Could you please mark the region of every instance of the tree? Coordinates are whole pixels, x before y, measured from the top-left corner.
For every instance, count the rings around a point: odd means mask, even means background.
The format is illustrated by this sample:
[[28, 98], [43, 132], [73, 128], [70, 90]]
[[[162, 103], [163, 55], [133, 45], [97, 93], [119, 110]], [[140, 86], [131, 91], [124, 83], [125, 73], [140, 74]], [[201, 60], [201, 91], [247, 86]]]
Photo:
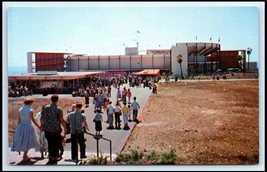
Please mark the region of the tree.
[[182, 79], [184, 79], [182, 69], [182, 64], [181, 66], [183, 59], [183, 57], [180, 53], [177, 57], [177, 61], [180, 65], [181, 75]]

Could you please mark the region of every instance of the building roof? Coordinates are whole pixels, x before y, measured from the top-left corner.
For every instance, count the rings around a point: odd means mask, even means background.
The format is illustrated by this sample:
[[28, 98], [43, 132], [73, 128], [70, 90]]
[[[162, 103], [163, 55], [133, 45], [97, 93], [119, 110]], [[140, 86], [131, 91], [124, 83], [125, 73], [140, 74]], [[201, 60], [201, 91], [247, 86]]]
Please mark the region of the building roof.
[[105, 72], [99, 71], [95, 72], [57, 72], [57, 74], [46, 74], [48, 75], [43, 74], [31, 73], [24, 74], [8, 75], [8, 79], [21, 80], [70, 80], [83, 78], [94, 75], [102, 74]]
[[135, 73], [135, 75], [155, 75], [159, 76], [160, 74], [160, 69], [145, 69], [145, 70]]
[[71, 54], [73, 53], [67, 52], [49, 52], [39, 51], [41, 52], [35, 51], [37, 52], [27, 52], [30, 53], [43, 53], [56, 54]]
[[170, 51], [170, 49], [147, 49], [147, 51], [154, 52], [163, 52]]

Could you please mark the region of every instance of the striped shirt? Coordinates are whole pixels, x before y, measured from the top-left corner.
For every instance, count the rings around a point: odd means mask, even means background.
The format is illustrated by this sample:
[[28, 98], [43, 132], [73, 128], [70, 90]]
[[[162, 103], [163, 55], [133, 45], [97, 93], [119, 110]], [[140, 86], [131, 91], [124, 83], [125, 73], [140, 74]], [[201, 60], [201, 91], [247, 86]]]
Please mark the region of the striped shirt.
[[83, 128], [83, 123], [86, 119], [86, 118], [79, 110], [75, 110], [77, 111], [70, 113], [68, 117], [67, 116], [67, 120], [70, 124], [70, 133], [72, 134], [76, 134], [76, 129], [78, 134], [83, 132], [84, 131]]

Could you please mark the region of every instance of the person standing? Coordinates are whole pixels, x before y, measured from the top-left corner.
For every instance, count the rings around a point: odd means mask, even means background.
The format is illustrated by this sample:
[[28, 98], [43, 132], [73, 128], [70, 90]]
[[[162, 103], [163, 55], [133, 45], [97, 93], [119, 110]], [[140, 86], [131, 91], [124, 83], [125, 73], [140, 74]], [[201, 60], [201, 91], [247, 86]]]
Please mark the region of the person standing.
[[121, 129], [121, 123], [120, 125], [121, 119], [120, 121], [121, 110], [119, 102], [117, 102], [114, 108], [115, 120], [115, 128], [117, 129]]
[[122, 91], [122, 102], [126, 102], [127, 90], [125, 86]]
[[89, 95], [89, 90], [85, 91], [85, 104], [86, 104], [85, 108], [89, 107], [89, 99], [90, 93]]
[[132, 101], [131, 100], [132, 93], [131, 92], [130, 88], [128, 88], [127, 92], [128, 102]]
[[16, 152], [24, 151], [23, 157], [23, 161], [27, 161], [31, 159], [28, 157], [28, 153], [29, 149], [34, 148], [39, 148], [40, 146], [39, 140], [38, 140], [37, 136], [37, 132], [35, 126], [36, 126], [40, 129], [42, 128], [41, 127], [37, 122], [34, 117], [34, 115], [33, 110], [31, 106], [33, 102], [33, 99], [29, 98], [25, 98], [24, 101], [24, 105], [23, 107], [19, 109], [18, 124], [18, 125], [16, 129], [15, 136], [12, 147], [11, 146], [11, 151], [18, 151]]
[[123, 105], [124, 105], [121, 110], [123, 117], [124, 121], [124, 125], [123, 129], [125, 130], [129, 130], [130, 129], [128, 125], [128, 121], [129, 113], [130, 109], [128, 107], [126, 102], [124, 102]]
[[71, 156], [72, 160], [77, 160], [78, 158], [77, 149], [78, 151], [78, 143], [80, 147], [80, 158], [86, 158], [86, 151], [85, 153], [86, 147], [84, 135], [84, 130], [83, 125], [85, 128], [85, 129], [89, 131], [88, 125], [86, 121], [86, 117], [81, 113], [82, 107], [82, 102], [81, 104], [80, 102], [76, 104], [76, 111], [69, 114], [69, 115], [67, 118], [67, 120], [70, 124], [71, 142]]
[[65, 134], [67, 131], [66, 126], [63, 117], [63, 113], [62, 109], [58, 106], [57, 105], [59, 98], [60, 97], [56, 94], [55, 94], [51, 96], [51, 104], [45, 106], [41, 113], [42, 113], [41, 118], [41, 124], [43, 129], [45, 133], [45, 136], [47, 140], [48, 144], [49, 160], [48, 164], [55, 164], [62, 158], [59, 153], [60, 149], [62, 145], [62, 140], [61, 133], [62, 131], [61, 124], [62, 126]]
[[[37, 130], [39, 140], [40, 144], [40, 148], [36, 149], [36, 151], [41, 151], [42, 159], [43, 157], [43, 152], [47, 152], [48, 150], [47, 141], [45, 137], [44, 131], [40, 130], [39, 131]], [[35, 117], [36, 120], [41, 127], [41, 112], [44, 108], [45, 106], [46, 105], [42, 106], [42, 110], [38, 112], [36, 116]]]
[[101, 135], [102, 127], [102, 123], [103, 119], [101, 110], [99, 109], [97, 109], [96, 112], [96, 114], [93, 121], [95, 122], [95, 126], [96, 134], [95, 135], [103, 136]]
[[119, 87], [118, 86], [116, 99], [117, 101], [121, 100], [121, 92]]
[[139, 103], [136, 101], [136, 97], [134, 97], [134, 99], [132, 103], [131, 102], [131, 106], [133, 111], [133, 121], [138, 123], [139, 122], [137, 118], [138, 114], [138, 110], [140, 107]]
[[107, 107], [106, 112], [107, 110], [108, 118], [109, 127], [106, 128], [108, 129], [114, 129], [113, 122], [113, 118], [114, 108], [112, 104], [112, 101], [110, 101], [108, 106]]
[[111, 86], [109, 84], [108, 89], [108, 97], [111, 97]]

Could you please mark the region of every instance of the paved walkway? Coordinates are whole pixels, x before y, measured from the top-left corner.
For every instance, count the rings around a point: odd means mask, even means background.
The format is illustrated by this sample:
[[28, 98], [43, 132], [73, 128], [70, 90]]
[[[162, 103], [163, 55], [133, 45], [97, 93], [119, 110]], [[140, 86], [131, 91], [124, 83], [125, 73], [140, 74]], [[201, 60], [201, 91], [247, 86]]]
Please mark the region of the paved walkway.
[[[135, 122], [129, 122], [130, 130], [122, 130], [124, 129], [119, 130], [115, 129], [111, 130], [107, 130], [108, 124], [106, 123], [107, 117], [106, 113], [103, 113], [103, 122], [102, 126], [103, 128], [102, 133], [104, 138], [111, 140], [112, 144], [111, 145], [112, 150], [111, 154], [113, 160], [119, 152], [120, 153], [127, 140], [136, 124]], [[11, 152], [9, 147], [8, 156], [9, 154], [8, 160], [9, 164], [14, 165], [46, 165], [48, 161], [47, 155], [46, 154], [42, 160], [41, 156], [41, 152], [37, 152], [33, 149], [30, 150], [28, 155], [31, 157], [31, 161], [26, 162], [22, 162], [22, 157], [23, 151], [20, 156], [18, 152]], [[148, 88], [136, 87], [131, 87], [127, 84], [124, 84], [121, 88], [125, 87], [131, 89], [132, 93], [132, 100], [135, 95], [140, 105], [139, 116], [152, 91]], [[95, 138], [91, 135], [85, 134], [85, 138], [87, 139], [86, 144], [86, 153], [88, 157], [93, 157], [97, 155], [97, 142]], [[71, 143], [65, 143], [65, 149], [62, 160], [58, 161], [57, 165], [76, 165], [76, 162], [71, 161]], [[94, 103], [93, 105], [90, 98], [90, 103], [89, 108], [85, 108], [85, 113], [90, 130], [89, 133], [94, 134], [95, 132], [93, 120], [94, 114], [93, 109], [94, 111]], [[102, 139], [98, 140], [99, 146], [99, 156], [102, 154], [110, 159], [110, 142]], [[117, 89], [112, 87], [112, 94], [111, 98], [113, 103], [113, 105], [116, 100], [116, 93]], [[123, 120], [121, 115], [122, 127], [124, 126]], [[62, 96], [72, 96], [70, 95], [59, 95]], [[70, 138], [70, 134], [65, 137]], [[38, 95], [33, 95], [34, 97], [38, 97]], [[41, 94], [39, 97], [43, 97]], [[50, 98], [50, 95], [46, 96]]]

